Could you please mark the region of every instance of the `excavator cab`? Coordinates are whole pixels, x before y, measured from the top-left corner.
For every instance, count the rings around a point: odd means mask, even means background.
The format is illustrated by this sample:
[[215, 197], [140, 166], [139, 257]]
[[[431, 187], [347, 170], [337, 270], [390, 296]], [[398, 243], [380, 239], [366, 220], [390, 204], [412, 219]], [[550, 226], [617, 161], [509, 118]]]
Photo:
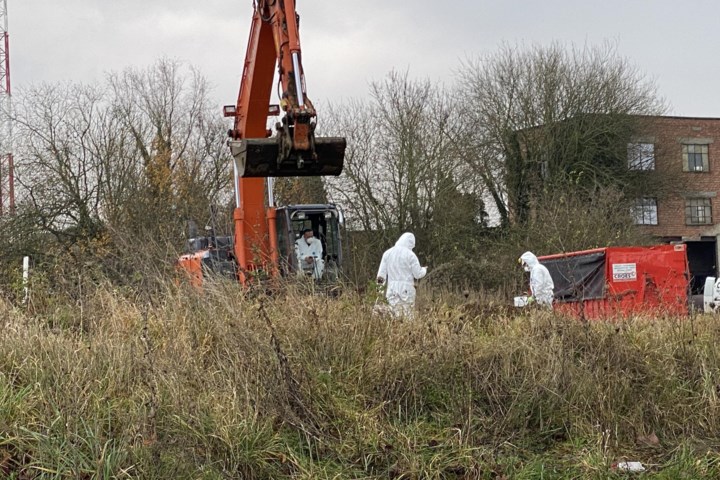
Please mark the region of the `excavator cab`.
[[[341, 210], [335, 204], [305, 204], [277, 207], [275, 220], [276, 224], [279, 274], [285, 278], [308, 276], [312, 272], [302, 268], [295, 243], [302, 240], [302, 232], [310, 228], [322, 244], [322, 256], [323, 270], [316, 282], [331, 287], [336, 286], [341, 277], [343, 260], [342, 253], [342, 237], [341, 232], [343, 223]], [[192, 236], [186, 243], [185, 253], [178, 260], [178, 268], [188, 276], [191, 284], [200, 288], [208, 278], [238, 278], [238, 265], [233, 250], [234, 236], [216, 236], [212, 230], [206, 229], [206, 236]]]
[[310, 204], [306, 205], [292, 205], [278, 208], [276, 218], [277, 226], [279, 262], [281, 276], [285, 277], [303, 274], [303, 269], [297, 254], [296, 242], [302, 241], [302, 232], [307, 229], [312, 229], [314, 236], [320, 240], [323, 249], [322, 258], [324, 266], [321, 277], [317, 280], [321, 283], [335, 283], [340, 279], [342, 262], [342, 240], [341, 236], [342, 218], [340, 210], [334, 204]]

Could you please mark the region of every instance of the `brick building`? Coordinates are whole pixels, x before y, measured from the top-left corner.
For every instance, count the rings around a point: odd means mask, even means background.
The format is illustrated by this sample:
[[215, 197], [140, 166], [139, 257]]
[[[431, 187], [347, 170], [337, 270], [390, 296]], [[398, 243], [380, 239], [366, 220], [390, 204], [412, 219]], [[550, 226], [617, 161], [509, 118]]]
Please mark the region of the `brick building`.
[[647, 233], [664, 242], [682, 242], [687, 244], [690, 269], [693, 275], [693, 290], [699, 291], [707, 275], [717, 276], [718, 270], [720, 223], [720, 200], [717, 195], [720, 190], [720, 118], [703, 118], [663, 116], [652, 117], [651, 128], [647, 137], [633, 138], [628, 147], [628, 165], [630, 169], [645, 170], [656, 170], [671, 182], [669, 188], [657, 195], [637, 199], [633, 212], [635, 221]]

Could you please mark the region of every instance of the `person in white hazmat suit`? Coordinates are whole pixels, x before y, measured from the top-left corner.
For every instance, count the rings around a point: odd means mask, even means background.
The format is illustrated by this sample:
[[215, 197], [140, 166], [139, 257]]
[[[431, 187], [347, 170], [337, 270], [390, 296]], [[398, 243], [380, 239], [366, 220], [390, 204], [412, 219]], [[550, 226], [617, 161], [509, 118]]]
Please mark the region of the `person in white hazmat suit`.
[[415, 244], [415, 235], [407, 232], [401, 235], [395, 246], [385, 251], [382, 257], [377, 276], [377, 283], [386, 284], [386, 296], [391, 312], [394, 316], [412, 318], [414, 314], [414, 309], [416, 294], [414, 282], [427, 274], [427, 267], [421, 267], [419, 260], [413, 251]]
[[301, 276], [302, 274], [311, 275], [315, 280], [319, 280], [322, 276], [324, 271], [324, 261], [322, 257], [323, 251], [321, 241], [315, 237], [312, 229], [304, 229], [301, 237], [295, 241], [298, 264], [299, 268], [298, 272]]
[[539, 261], [533, 253], [528, 251], [522, 254], [518, 261], [522, 264], [524, 270], [530, 273], [530, 282], [531, 297], [528, 298], [528, 304], [536, 303], [545, 307], [552, 308], [554, 289], [554, 283], [548, 269], [543, 265]]

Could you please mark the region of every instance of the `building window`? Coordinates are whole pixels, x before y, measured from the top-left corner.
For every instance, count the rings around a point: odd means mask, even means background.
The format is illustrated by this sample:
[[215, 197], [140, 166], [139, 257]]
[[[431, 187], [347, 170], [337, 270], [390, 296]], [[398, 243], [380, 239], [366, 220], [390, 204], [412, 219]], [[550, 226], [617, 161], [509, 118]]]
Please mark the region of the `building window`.
[[638, 225], [658, 225], [658, 219], [657, 214], [658, 210], [656, 198], [645, 197], [643, 198], [636, 199], [635, 204], [631, 208], [631, 214], [635, 224]]
[[712, 224], [712, 215], [711, 200], [708, 198], [688, 198], [686, 202], [685, 210], [686, 214], [686, 225], [703, 225]]
[[632, 170], [655, 170], [655, 162], [654, 143], [628, 143], [628, 168]]
[[683, 170], [690, 172], [709, 172], [708, 153], [708, 144], [682, 144], [683, 166]]

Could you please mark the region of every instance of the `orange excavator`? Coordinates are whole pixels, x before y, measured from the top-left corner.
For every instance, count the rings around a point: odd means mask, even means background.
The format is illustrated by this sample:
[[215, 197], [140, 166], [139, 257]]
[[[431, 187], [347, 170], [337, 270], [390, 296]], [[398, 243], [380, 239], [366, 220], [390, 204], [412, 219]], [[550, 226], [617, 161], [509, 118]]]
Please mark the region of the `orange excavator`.
[[[233, 174], [235, 193], [235, 208], [233, 214], [234, 236], [216, 237], [213, 230], [207, 236], [190, 238], [188, 252], [179, 259], [180, 266], [189, 273], [194, 284], [201, 284], [204, 277], [211, 272], [232, 272], [245, 285], [258, 274], [273, 277], [303, 272], [303, 262], [297, 254], [296, 243], [309, 228], [322, 243], [322, 259], [325, 266], [324, 272], [331, 281], [337, 274], [342, 262], [340, 238], [341, 211], [333, 204], [275, 206], [272, 190], [272, 177], [322, 176], [339, 175], [342, 171], [346, 144], [345, 137], [315, 137], [316, 111], [306, 93], [299, 34], [299, 20], [294, 0], [253, 0], [254, 10], [237, 104], [224, 107], [224, 115], [234, 119], [228, 143], [234, 158]], [[278, 75], [279, 105], [270, 105], [270, 98], [276, 66]], [[275, 126], [275, 132], [267, 128], [269, 117], [281, 115], [282, 119]]]

